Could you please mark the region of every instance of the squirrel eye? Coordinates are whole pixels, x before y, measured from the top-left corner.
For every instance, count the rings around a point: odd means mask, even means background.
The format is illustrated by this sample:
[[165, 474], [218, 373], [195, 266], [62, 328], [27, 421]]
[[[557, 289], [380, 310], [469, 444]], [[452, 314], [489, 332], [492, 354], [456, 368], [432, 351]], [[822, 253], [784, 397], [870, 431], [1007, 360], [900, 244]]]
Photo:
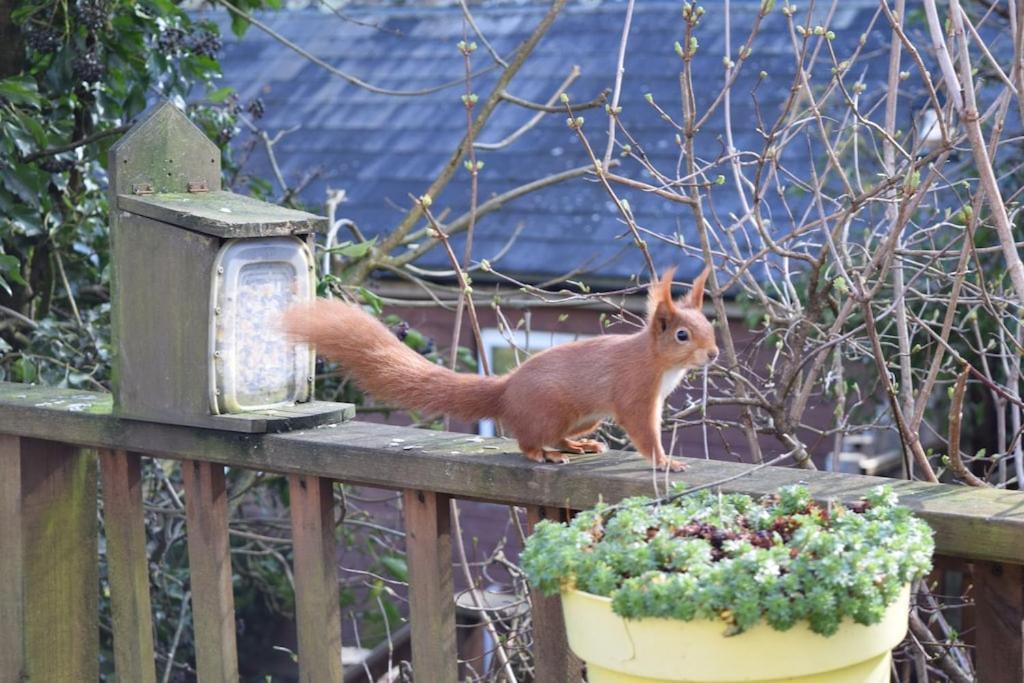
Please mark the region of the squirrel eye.
[[681, 342], [685, 342], [689, 340], [689, 332], [685, 329], [679, 329], [676, 333], [676, 337], [677, 341]]

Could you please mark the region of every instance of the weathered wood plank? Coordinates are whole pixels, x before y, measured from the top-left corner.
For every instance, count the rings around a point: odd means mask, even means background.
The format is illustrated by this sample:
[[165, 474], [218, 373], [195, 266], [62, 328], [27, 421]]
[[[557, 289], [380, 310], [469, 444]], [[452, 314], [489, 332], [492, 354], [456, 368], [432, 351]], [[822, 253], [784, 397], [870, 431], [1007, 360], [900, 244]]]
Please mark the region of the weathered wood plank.
[[96, 491], [96, 455], [61, 443], [5, 436], [0, 441], [0, 465], [5, 473], [0, 484], [0, 578], [0, 680], [95, 681], [99, 677], [97, 528], [95, 511]]
[[[207, 416], [210, 411], [210, 290], [220, 240], [185, 230], [174, 230], [163, 224], [122, 212], [114, 212], [117, 217], [111, 229], [112, 259], [117, 265], [111, 274], [112, 332], [114, 389], [118, 413], [129, 418], [173, 421], [175, 417]], [[138, 258], [140, 254], [160, 254], [158, 267], [149, 259]], [[176, 296], [161, 298], [160, 305], [154, 305], [154, 299], [171, 290]]]
[[[211, 192], [221, 190], [221, 153], [217, 146], [180, 110], [167, 99], [152, 106], [141, 115], [134, 126], [111, 147], [108, 154], [109, 194], [111, 208], [116, 206], [116, 197], [121, 194], [132, 194], [134, 185], [149, 184], [151, 192], [186, 192], [189, 182], [202, 181]], [[117, 211], [111, 211], [113, 219], [117, 219]]]
[[118, 208], [166, 223], [226, 239], [303, 234], [315, 231], [324, 232], [328, 222], [326, 218], [261, 201], [248, 196], [222, 191], [191, 193], [180, 191], [140, 196], [121, 193], [117, 198]]
[[[582, 663], [570, 650], [567, 642], [564, 617], [559, 596], [547, 597], [532, 589], [530, 595], [533, 632], [533, 646], [535, 677], [537, 681], [563, 681], [567, 683], [576, 683], [582, 680]], [[528, 529], [531, 534], [537, 523], [544, 519], [561, 522], [567, 522], [570, 516], [563, 510], [539, 506], [527, 506], [527, 519]]]
[[341, 650], [341, 631], [332, 481], [326, 479], [299, 475], [289, 475], [290, 505], [294, 555], [294, 572], [300, 672], [300, 680], [306, 683], [342, 683]]
[[187, 536], [198, 678], [205, 683], [237, 683], [238, 669], [231, 565], [228, 533], [227, 498], [223, 465], [197, 461], [181, 463], [186, 503]]
[[[612, 452], [597, 456], [575, 456], [569, 466], [533, 464], [518, 454], [512, 441], [358, 422], [284, 434], [254, 436], [114, 419], [96, 394], [0, 383], [0, 432], [27, 436], [60, 438], [72, 443], [145, 452], [172, 458], [200, 458], [228, 465], [276, 472], [305, 474], [392, 489], [415, 488], [438, 491], [449, 495], [519, 505], [539, 505], [583, 509], [602, 499], [610, 501], [651, 491], [647, 462], [630, 453]], [[893, 485], [904, 503], [933, 525], [939, 553], [966, 558], [1024, 564], [1024, 498], [1021, 492], [895, 481], [890, 479], [773, 467], [757, 471], [745, 464], [687, 459], [688, 470], [670, 477], [695, 487], [738, 476], [722, 487], [724, 491], [763, 495], [785, 484], [805, 483], [818, 499], [854, 500], [879, 483]]]
[[450, 498], [443, 494], [423, 490], [407, 489], [403, 492], [403, 510], [406, 532], [407, 558], [410, 580], [409, 595], [412, 642], [413, 674], [416, 680], [432, 683], [456, 683], [458, 672], [455, 624], [455, 607], [452, 571], [452, 543], [450, 525]]
[[24, 626], [24, 577], [23, 526], [21, 522], [22, 499], [21, 480], [21, 438], [0, 434], [0, 468], [4, 473], [0, 480], [0, 544], [0, 555], [0, 635], [0, 659], [0, 680], [20, 681], [25, 672], [24, 649], [24, 639], [13, 635], [21, 633]]
[[1024, 566], [997, 563], [977, 562], [974, 566], [976, 625], [975, 633], [977, 678], [986, 683], [1018, 683], [1024, 680]]
[[99, 456], [102, 481], [104, 519], [112, 617], [114, 658], [117, 680], [124, 682], [152, 683], [156, 681], [152, 621], [141, 475], [141, 459], [138, 454], [100, 449]]

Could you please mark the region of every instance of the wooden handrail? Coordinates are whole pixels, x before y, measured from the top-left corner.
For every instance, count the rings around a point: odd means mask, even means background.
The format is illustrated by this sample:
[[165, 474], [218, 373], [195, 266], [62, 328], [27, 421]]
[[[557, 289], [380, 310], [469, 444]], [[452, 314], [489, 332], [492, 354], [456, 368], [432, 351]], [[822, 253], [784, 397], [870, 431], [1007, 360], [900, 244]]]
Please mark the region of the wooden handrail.
[[[116, 667], [134, 680], [152, 680], [151, 618], [145, 579], [146, 556], [142, 532], [138, 456], [184, 460], [191, 579], [197, 636], [197, 667], [203, 680], [237, 679], [223, 478], [223, 465], [290, 475], [301, 674], [304, 680], [341, 681], [340, 651], [331, 481], [371, 485], [404, 491], [409, 565], [414, 668], [429, 681], [454, 681], [456, 662], [447, 500], [457, 498], [526, 506], [531, 525], [543, 517], [566, 518], [568, 511], [651, 491], [651, 470], [636, 454], [612, 452], [596, 456], [576, 456], [570, 465], [535, 465], [518, 454], [512, 441], [359, 422], [279, 434], [252, 435], [114, 418], [109, 394], [0, 383], [0, 511], [8, 518], [0, 528], [0, 626], [25, 625], [29, 609], [37, 631], [22, 629], [23, 639], [0, 639], [0, 680], [56, 672], [77, 680], [95, 669], [96, 644], [82, 646], [82, 627], [95, 622], [95, 526], [87, 523], [95, 497], [96, 466], [74, 446], [100, 450], [107, 515], [118, 517], [108, 527]], [[933, 526], [939, 553], [972, 561], [979, 586], [978, 633], [986, 633], [986, 643], [978, 643], [979, 675], [994, 683], [1024, 680], [1020, 625], [1024, 622], [1024, 496], [1020, 492], [896, 481], [872, 477], [688, 459], [690, 469], [671, 477], [693, 487], [722, 483], [721, 490], [761, 496], [787, 484], [804, 483], [818, 500], [854, 500], [878, 484], [892, 484], [904, 502]], [[534, 598], [535, 640], [544, 644], [534, 652], [540, 677], [575, 678], [580, 666], [565, 647], [557, 601]], [[31, 662], [60, 647], [50, 635], [64, 633], [79, 648], [35, 671]], [[32, 536], [52, 519], [64, 520], [76, 536]], [[33, 578], [42, 571], [70, 597], [54, 603], [51, 586]], [[38, 624], [48, 620], [73, 622], [73, 628], [38, 631]], [[67, 582], [72, 571], [83, 571], [85, 583]]]
[[[358, 422], [282, 434], [250, 435], [112, 418], [109, 395], [0, 382], [0, 433], [109, 449], [124, 450], [173, 459], [195, 459], [237, 467], [291, 474], [299, 474], [399, 490], [430, 490], [455, 497], [510, 504], [583, 510], [602, 499], [608, 501], [651, 493], [651, 470], [636, 454], [613, 452], [597, 455], [573, 456], [570, 466], [538, 465], [523, 458], [510, 440]], [[900, 481], [875, 477], [772, 467], [729, 481], [721, 490], [763, 496], [786, 484], [805, 483], [817, 499], [854, 500], [879, 483], [893, 485], [903, 502], [931, 524], [936, 533], [937, 552], [956, 557], [1024, 564], [1024, 497], [1019, 492]], [[689, 470], [672, 476], [672, 480], [700, 487], [753, 470], [746, 464], [688, 459]]]

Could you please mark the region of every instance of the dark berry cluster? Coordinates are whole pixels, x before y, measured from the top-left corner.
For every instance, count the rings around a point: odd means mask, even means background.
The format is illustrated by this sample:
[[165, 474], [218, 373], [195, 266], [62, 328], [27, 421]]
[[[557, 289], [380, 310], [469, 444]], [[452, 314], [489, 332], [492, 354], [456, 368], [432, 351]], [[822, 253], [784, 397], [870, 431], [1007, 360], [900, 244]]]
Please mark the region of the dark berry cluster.
[[76, 78], [87, 83], [94, 83], [100, 81], [103, 77], [105, 73], [105, 66], [96, 51], [92, 50], [76, 55], [71, 67]]
[[391, 328], [392, 332], [396, 335], [399, 340], [404, 341], [409, 333], [410, 327], [408, 323], [403, 320], [396, 325]]
[[36, 162], [40, 169], [49, 173], [61, 173], [70, 170], [75, 164], [74, 160], [69, 158], [62, 158], [55, 156], [47, 156]]
[[49, 26], [28, 25], [23, 31], [26, 43], [29, 48], [37, 52], [44, 54], [48, 54], [56, 52], [61, 47], [61, 37], [59, 33]]
[[251, 100], [245, 109], [254, 119], [259, 120], [265, 114], [265, 108], [262, 99], [257, 97]]
[[193, 35], [191, 41], [191, 49], [197, 54], [211, 58], [215, 57], [222, 47], [222, 43], [220, 37], [216, 34], [210, 31], [202, 31]]
[[167, 56], [172, 56], [180, 52], [186, 45], [186, 41], [187, 35], [185, 31], [179, 28], [171, 27], [163, 30], [157, 38], [157, 46], [159, 50]]
[[89, 30], [94, 32], [100, 30], [107, 22], [109, 11], [105, 1], [103, 0], [78, 0], [75, 6], [74, 13], [77, 20]]

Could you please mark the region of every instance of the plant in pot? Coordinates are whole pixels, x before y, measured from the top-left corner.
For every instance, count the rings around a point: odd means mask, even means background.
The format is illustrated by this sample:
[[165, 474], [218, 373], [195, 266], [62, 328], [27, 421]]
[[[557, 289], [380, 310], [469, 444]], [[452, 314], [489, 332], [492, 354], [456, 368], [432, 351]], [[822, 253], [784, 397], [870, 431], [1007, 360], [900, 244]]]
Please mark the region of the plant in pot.
[[588, 683], [795, 681], [830, 683], [881, 683], [889, 680], [891, 650], [901, 641], [907, 629], [911, 582], [927, 574], [934, 546], [930, 528], [897, 503], [897, 496], [889, 487], [877, 487], [858, 503], [818, 505], [805, 487], [793, 486], [761, 500], [707, 491], [679, 492], [660, 501], [639, 497], [581, 512], [568, 524], [541, 522], [527, 542], [520, 560], [532, 587], [548, 595], [561, 593], [570, 648], [587, 663]]

